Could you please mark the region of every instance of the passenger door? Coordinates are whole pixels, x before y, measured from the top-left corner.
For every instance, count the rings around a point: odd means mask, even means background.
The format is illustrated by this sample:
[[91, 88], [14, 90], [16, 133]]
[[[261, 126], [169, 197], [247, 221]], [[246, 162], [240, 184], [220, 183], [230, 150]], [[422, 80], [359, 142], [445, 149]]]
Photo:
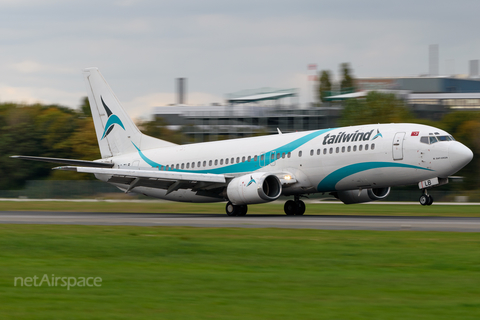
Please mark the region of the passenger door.
[[395, 134], [393, 142], [393, 160], [402, 160], [403, 158], [403, 142], [405, 134], [405, 132], [399, 132]]

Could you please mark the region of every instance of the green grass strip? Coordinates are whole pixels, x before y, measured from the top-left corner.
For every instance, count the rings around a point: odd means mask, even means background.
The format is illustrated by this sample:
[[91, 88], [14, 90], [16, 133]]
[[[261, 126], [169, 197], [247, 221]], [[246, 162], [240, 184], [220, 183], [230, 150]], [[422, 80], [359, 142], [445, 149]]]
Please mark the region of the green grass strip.
[[[272, 229], [199, 228], [171, 227], [0, 225], [0, 319], [286, 319], [479, 319], [480, 312], [480, 233], [335, 231]], [[14, 286], [14, 277], [41, 277], [46, 274], [50, 277], [102, 277], [102, 287], [67, 287], [42, 285], [36, 287]]]

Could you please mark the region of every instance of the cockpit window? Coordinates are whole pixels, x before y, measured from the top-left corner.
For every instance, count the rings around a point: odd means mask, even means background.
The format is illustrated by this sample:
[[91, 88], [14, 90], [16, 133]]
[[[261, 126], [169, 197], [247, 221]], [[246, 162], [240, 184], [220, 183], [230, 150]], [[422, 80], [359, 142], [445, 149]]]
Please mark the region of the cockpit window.
[[437, 139], [440, 141], [451, 141], [450, 137], [448, 136], [437, 136]]
[[441, 135], [433, 136], [429, 135], [431, 136], [423, 136], [420, 138], [420, 142], [423, 143], [427, 144], [431, 144], [441, 141], [439, 142], [448, 141], [455, 141], [455, 139], [450, 135], [445, 135], [439, 136]]

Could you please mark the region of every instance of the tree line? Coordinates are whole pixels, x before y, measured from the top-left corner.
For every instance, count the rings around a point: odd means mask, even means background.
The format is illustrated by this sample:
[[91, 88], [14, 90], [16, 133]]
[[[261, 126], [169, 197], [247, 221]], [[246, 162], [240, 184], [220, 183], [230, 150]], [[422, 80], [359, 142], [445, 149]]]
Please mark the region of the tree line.
[[[58, 105], [0, 103], [0, 163], [0, 190], [21, 188], [27, 180], [49, 179], [53, 180], [94, 179], [93, 175], [75, 173], [67, 171], [50, 170], [54, 165], [47, 163], [14, 159], [8, 157], [12, 155], [25, 155], [90, 160], [99, 159], [100, 155], [92, 118], [87, 98], [83, 98], [80, 107], [76, 110]], [[474, 112], [459, 111], [448, 114], [440, 121], [432, 121], [415, 118], [405, 103], [391, 94], [371, 92], [364, 98], [347, 100], [338, 124], [344, 126], [377, 123], [410, 122], [431, 125], [445, 130], [470, 148], [476, 154], [480, 154], [480, 113]], [[179, 144], [190, 142], [182, 132], [170, 130], [161, 118], [137, 123], [140, 130], [148, 135]], [[466, 182], [461, 185], [468, 189], [480, 189], [480, 159], [474, 157], [473, 161], [458, 174], [465, 176]]]

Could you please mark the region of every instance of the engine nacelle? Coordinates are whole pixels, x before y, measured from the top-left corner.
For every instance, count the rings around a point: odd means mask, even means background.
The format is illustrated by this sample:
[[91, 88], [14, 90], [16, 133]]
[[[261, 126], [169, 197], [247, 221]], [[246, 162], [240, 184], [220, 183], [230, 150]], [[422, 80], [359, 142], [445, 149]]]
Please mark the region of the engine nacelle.
[[336, 198], [340, 199], [343, 203], [347, 204], [351, 204], [368, 202], [383, 199], [389, 195], [390, 191], [390, 187], [385, 188], [380, 188], [364, 189], [359, 192], [358, 190], [338, 191], [335, 195]]
[[261, 172], [256, 172], [258, 173], [248, 174], [234, 179], [227, 185], [227, 197], [234, 205], [255, 204], [269, 202], [278, 199], [282, 192], [282, 186], [278, 177], [269, 173]]

